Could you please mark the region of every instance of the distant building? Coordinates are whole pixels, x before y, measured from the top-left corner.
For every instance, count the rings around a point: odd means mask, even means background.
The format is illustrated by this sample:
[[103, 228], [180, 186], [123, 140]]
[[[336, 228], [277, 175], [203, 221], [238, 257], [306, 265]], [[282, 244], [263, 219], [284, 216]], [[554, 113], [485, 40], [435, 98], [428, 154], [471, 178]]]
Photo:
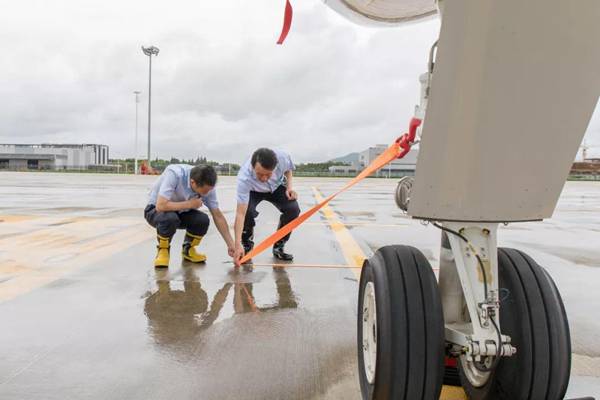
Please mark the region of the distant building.
[[356, 174], [360, 171], [356, 165], [340, 165], [336, 166], [330, 166], [328, 169], [330, 173], [335, 174], [343, 174], [345, 175]]
[[[329, 172], [333, 174], [355, 174], [361, 171], [386, 150], [388, 145], [379, 144], [358, 153], [358, 161], [354, 161], [345, 166], [333, 166], [329, 167]], [[388, 176], [392, 177], [405, 176], [410, 176], [414, 175], [416, 167], [418, 152], [418, 148], [413, 148], [405, 157], [393, 161], [377, 172], [374, 176]]]
[[94, 167], [99, 167], [108, 166], [109, 156], [109, 147], [106, 145], [92, 144], [0, 144], [0, 169], [19, 170], [54, 170], [77, 169], [86, 169]]
[[215, 164], [214, 168], [219, 175], [230, 175], [237, 174], [240, 168], [239, 165], [227, 163], [216, 165]]
[[594, 158], [587, 158], [582, 162], [575, 162], [573, 163], [570, 171], [570, 175], [600, 175], [600, 159]]

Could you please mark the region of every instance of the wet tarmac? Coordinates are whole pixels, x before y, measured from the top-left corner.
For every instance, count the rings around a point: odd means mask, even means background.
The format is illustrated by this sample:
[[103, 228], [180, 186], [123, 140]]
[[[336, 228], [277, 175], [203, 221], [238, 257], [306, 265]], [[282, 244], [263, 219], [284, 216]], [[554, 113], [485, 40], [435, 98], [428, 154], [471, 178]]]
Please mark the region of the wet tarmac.
[[[297, 256], [292, 265], [273, 265], [275, 261], [268, 252], [257, 257], [253, 268], [237, 270], [228, 261], [225, 246], [213, 225], [201, 246], [208, 257], [206, 265], [183, 264], [178, 251], [183, 235], [179, 231], [173, 243], [170, 269], [157, 271], [151, 266], [155, 250], [154, 233], [141, 216], [154, 177], [4, 172], [0, 174], [0, 385], [1, 399], [359, 399], [355, 342], [357, 278], [359, 260], [385, 244], [408, 244], [420, 247], [435, 268], [439, 256], [439, 231], [407, 218], [393, 203], [394, 180], [370, 179], [340, 197], [295, 232], [287, 248]], [[600, 249], [600, 183], [567, 183], [553, 220], [535, 223], [514, 224], [500, 228], [500, 245], [523, 249], [549, 270], [560, 288], [570, 319], [574, 356], [569, 396], [600, 395], [600, 322], [596, 319], [600, 296]], [[327, 195], [343, 185], [346, 180], [296, 178], [302, 210], [311, 207], [320, 195]], [[276, 228], [277, 212], [270, 204], [260, 204], [256, 237], [263, 238]], [[234, 212], [234, 178], [222, 177], [218, 187], [221, 207], [230, 222]]]

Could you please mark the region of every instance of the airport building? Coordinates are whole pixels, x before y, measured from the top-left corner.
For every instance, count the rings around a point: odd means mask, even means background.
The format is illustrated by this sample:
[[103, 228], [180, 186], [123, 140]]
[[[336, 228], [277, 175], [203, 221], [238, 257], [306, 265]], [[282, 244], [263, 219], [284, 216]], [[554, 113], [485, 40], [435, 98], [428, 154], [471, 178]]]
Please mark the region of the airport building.
[[[333, 166], [329, 167], [329, 172], [333, 174], [346, 175], [355, 175], [361, 171], [386, 150], [388, 146], [383, 144], [378, 144], [357, 154], [356, 159], [349, 162], [349, 165]], [[375, 176], [389, 177], [410, 176], [414, 175], [416, 167], [418, 152], [418, 148], [413, 148], [405, 157], [393, 161], [377, 172]]]
[[0, 144], [0, 170], [58, 170], [77, 169], [77, 170], [108, 166], [109, 158], [109, 148], [107, 145], [91, 144]]

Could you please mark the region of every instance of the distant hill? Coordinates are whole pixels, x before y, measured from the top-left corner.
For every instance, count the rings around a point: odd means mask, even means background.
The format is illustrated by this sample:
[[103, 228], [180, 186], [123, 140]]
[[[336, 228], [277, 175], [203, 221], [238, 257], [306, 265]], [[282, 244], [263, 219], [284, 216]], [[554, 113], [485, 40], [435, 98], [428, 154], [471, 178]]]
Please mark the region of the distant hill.
[[345, 164], [357, 163], [359, 158], [359, 153], [355, 152], [354, 152], [341, 157], [340, 157], [329, 160], [329, 162], [336, 163], [347, 163]]

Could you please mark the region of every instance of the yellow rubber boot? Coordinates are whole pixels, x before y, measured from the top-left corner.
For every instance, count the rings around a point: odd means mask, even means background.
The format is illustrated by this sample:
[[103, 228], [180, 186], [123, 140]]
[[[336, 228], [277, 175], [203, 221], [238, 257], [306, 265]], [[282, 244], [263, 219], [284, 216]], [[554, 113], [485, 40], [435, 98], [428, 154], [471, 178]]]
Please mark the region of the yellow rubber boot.
[[168, 268], [170, 256], [170, 238], [164, 237], [157, 235], [158, 243], [157, 248], [158, 250], [157, 255], [154, 261], [154, 266], [157, 268]]
[[185, 260], [196, 263], [206, 262], [206, 255], [202, 253], [196, 252], [195, 246], [199, 245], [203, 237], [201, 236], [194, 235], [188, 232], [186, 234], [183, 245], [182, 250], [182, 255]]

